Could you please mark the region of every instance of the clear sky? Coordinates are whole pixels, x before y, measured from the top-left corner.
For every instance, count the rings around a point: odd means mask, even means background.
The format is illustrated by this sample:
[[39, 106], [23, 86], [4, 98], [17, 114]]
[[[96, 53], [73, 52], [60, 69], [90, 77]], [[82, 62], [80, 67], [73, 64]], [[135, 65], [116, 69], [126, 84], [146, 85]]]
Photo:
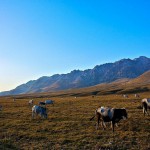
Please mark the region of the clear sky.
[[141, 56], [145, 56], [150, 57], [150, 0], [0, 0], [0, 91], [9, 90], [17, 86], [30, 80], [36, 79], [42, 76], [50, 76], [57, 73], [67, 73], [75, 69], [83, 70], [92, 68], [96, 65], [102, 64], [108, 62], [113, 62], [123, 58], [135, 58]]

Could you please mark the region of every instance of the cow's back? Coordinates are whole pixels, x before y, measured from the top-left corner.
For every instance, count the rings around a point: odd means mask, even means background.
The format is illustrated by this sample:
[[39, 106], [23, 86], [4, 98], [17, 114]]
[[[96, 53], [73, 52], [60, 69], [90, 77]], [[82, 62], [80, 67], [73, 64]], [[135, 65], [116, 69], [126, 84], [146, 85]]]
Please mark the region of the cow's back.
[[109, 118], [107, 119], [106, 120], [110, 119], [110, 121], [113, 117], [114, 109], [112, 108], [104, 107], [100, 107], [102, 108], [98, 108], [97, 110], [98, 114], [99, 112], [100, 114], [105, 121], [105, 117], [106, 118]]
[[32, 108], [32, 112], [34, 112], [38, 114], [42, 112], [41, 107], [36, 105], [35, 104]]
[[146, 103], [150, 108], [150, 98], [144, 98], [143, 100], [142, 98], [142, 103]]
[[113, 119], [117, 121], [118, 121], [125, 118], [127, 119], [127, 113], [126, 109], [122, 108], [120, 109], [114, 109]]
[[45, 100], [45, 104], [53, 104], [55, 102], [52, 100]]

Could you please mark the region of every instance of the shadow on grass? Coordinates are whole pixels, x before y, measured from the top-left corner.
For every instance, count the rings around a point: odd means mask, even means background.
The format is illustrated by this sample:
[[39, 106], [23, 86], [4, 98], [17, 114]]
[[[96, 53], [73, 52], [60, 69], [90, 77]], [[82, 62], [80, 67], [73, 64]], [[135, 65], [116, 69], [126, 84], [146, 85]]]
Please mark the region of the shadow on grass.
[[14, 145], [12, 141], [8, 140], [1, 140], [0, 143], [0, 150], [17, 150], [19, 149], [15, 146]]

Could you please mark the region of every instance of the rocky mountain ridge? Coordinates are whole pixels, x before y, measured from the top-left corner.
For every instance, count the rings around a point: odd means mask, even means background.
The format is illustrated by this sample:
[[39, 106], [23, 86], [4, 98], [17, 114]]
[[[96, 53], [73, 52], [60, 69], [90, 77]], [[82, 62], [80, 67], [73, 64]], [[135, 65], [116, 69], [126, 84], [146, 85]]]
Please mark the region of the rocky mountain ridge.
[[135, 78], [139, 76], [150, 69], [150, 58], [144, 57], [146, 56], [141, 56], [141, 57], [133, 59], [122, 59], [113, 63], [108, 63], [100, 65], [95, 66], [93, 69], [88, 69], [83, 71], [79, 70], [74, 70], [67, 74], [56, 74], [52, 76], [49, 77], [45, 76], [40, 78], [36, 80], [33, 80], [19, 86], [12, 90], [3, 92], [0, 93], [0, 96], [10, 95], [27, 94], [32, 93], [47, 92], [63, 90], [80, 88], [92, 86], [103, 83], [109, 83], [119, 79], [127, 78], [131, 79]]

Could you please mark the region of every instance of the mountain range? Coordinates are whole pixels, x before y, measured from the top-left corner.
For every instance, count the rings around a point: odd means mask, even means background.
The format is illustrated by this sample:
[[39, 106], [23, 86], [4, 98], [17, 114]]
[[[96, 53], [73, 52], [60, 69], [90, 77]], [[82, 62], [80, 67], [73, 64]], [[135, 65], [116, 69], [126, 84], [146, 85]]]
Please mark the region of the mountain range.
[[140, 58], [130, 59], [122, 59], [113, 63], [108, 63], [100, 65], [95, 66], [93, 69], [88, 69], [83, 71], [79, 70], [74, 70], [67, 74], [56, 74], [52, 76], [48, 77], [49, 76], [44, 76], [36, 80], [33, 80], [19, 86], [14, 89], [9, 91], [5, 91], [0, 93], [0, 96], [11, 95], [26, 94], [35, 93], [46, 92], [50, 92], [62, 90], [73, 89], [88, 87], [97, 85], [102, 83], [106, 83], [106, 84], [122, 79], [132, 79], [136, 78], [146, 72], [150, 70], [150, 58], [143, 56], [138, 57]]

